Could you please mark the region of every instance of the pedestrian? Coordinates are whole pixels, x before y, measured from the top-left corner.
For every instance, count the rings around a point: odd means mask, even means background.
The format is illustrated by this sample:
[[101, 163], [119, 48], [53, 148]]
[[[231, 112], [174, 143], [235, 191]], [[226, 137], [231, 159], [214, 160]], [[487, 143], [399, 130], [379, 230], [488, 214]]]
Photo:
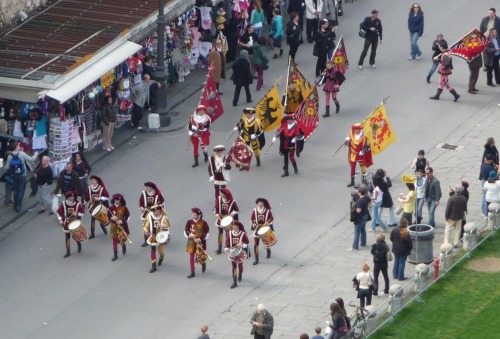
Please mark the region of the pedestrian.
[[256, 0], [254, 3], [254, 8], [251, 13], [250, 24], [252, 24], [258, 37], [261, 37], [263, 26], [266, 20], [264, 11], [262, 7], [262, 3], [260, 0]]
[[484, 150], [482, 158], [482, 162], [488, 153], [492, 156], [492, 165], [494, 166], [498, 166], [499, 162], [499, 153], [496, 147], [495, 142], [495, 138], [493, 137], [488, 137], [484, 146]]
[[[81, 220], [85, 212], [84, 207], [82, 203], [78, 202], [78, 196], [76, 192], [72, 191], [68, 191], [64, 193], [65, 198], [62, 202], [57, 210], [57, 216], [60, 226], [62, 227], [65, 234], [66, 253], [62, 258], [66, 258], [70, 256], [70, 237], [71, 232], [69, 228], [70, 223], [74, 221]], [[77, 242], [78, 252], [79, 254], [82, 248], [81, 245], [81, 241], [86, 239], [86, 235], [84, 238], [76, 238], [74, 235], [73, 239]]]
[[388, 265], [387, 254], [390, 250], [385, 240], [385, 234], [378, 234], [376, 238], [376, 243], [372, 245], [371, 252], [373, 257], [374, 269], [374, 288], [373, 295], [376, 296], [378, 295], [379, 280], [378, 281], [379, 274], [381, 271], [384, 279], [384, 288], [383, 292], [386, 296], [389, 292], [389, 288]]
[[246, 233], [242, 224], [238, 220], [233, 220], [230, 226], [231, 230], [226, 233], [226, 242], [224, 251], [228, 254], [232, 267], [232, 274], [233, 282], [230, 288], [233, 289], [237, 286], [237, 282], [242, 282], [242, 276], [244, 268], [243, 266], [243, 262], [246, 257], [246, 251], [248, 247], [249, 241], [248, 237]]
[[[272, 21], [274, 13], [274, 9], [280, 9], [281, 12], [281, 0], [274, 0], [270, 1], [268, 0], [269, 4], [269, 6], [267, 6], [266, 15], [267, 23], [270, 27], [272, 25]], [[265, 7], [264, 1], [263, 3], [263, 7]]]
[[424, 170], [420, 169], [419, 169], [415, 172], [416, 174], [416, 188], [415, 186], [416, 192], [417, 205], [416, 216], [416, 220], [417, 224], [420, 224], [422, 220], [422, 212], [424, 203], [426, 179], [424, 175]]
[[323, 117], [330, 117], [330, 95], [336, 107], [336, 114], [338, 114], [340, 109], [340, 105], [337, 97], [337, 93], [339, 92], [342, 81], [341, 80], [340, 71], [339, 71], [334, 68], [334, 64], [332, 60], [328, 60], [326, 63], [326, 67], [323, 72], [322, 77], [319, 83], [320, 86], [323, 85], [323, 90], [325, 93], [325, 113]]
[[[295, 174], [298, 174], [298, 169], [295, 154], [299, 158], [304, 146], [304, 133], [297, 123], [292, 113], [282, 118], [280, 127], [277, 129], [276, 133], [280, 140], [279, 154], [284, 157], [284, 164], [283, 168], [284, 172], [280, 177], [285, 177], [289, 176], [288, 167], [288, 159], [292, 164]], [[277, 137], [275, 136], [272, 141], [275, 142]]]
[[306, 333], [302, 333], [299, 338], [300, 339], [309, 339], [309, 335]]
[[[270, 228], [270, 232], [274, 237], [274, 229], [273, 224], [274, 218], [271, 209], [271, 207], [267, 199], [263, 198], [257, 198], [255, 203], [257, 206], [252, 210], [251, 217], [251, 224], [252, 222], [251, 230], [253, 231], [254, 241], [254, 251], [255, 257], [253, 265], [257, 265], [259, 262], [259, 245], [260, 241], [259, 232], [261, 228], [266, 227]], [[270, 245], [265, 244], [263, 240], [263, 244], [266, 249], [266, 257], [268, 260], [271, 256], [271, 252], [270, 248], [276, 241]]]
[[[222, 247], [225, 225], [224, 227], [221, 223], [224, 218], [231, 217], [228, 219], [238, 220], [238, 216], [239, 208], [237, 203], [229, 189], [225, 188], [220, 189], [220, 194], [216, 200], [214, 212], [216, 219], [215, 225], [218, 230], [217, 247], [216, 254], [220, 254], [222, 251]], [[226, 230], [226, 236], [230, 229], [228, 224]], [[241, 230], [245, 232], [244, 226]]]
[[488, 15], [482, 18], [479, 28], [480, 31], [488, 37], [489, 33], [489, 29], [494, 28], [498, 31], [500, 31], [500, 19], [496, 14], [496, 9], [494, 8], [490, 8], [488, 12]]
[[315, 45], [313, 51], [313, 55], [318, 57], [317, 58], [315, 74], [318, 78], [322, 73], [322, 72], [326, 67], [326, 63], [328, 55], [328, 52], [334, 48], [336, 35], [335, 32], [337, 27], [329, 27], [329, 23], [327, 19], [322, 19], [320, 22], [320, 29], [316, 34], [314, 39]]
[[[98, 208], [105, 211], [108, 206], [109, 194], [107, 190], [103, 180], [98, 176], [92, 175], [90, 179], [91, 184], [86, 188], [84, 196], [84, 200], [85, 204], [87, 204], [89, 212], [91, 216], [91, 234], [89, 239], [93, 239], [95, 236], [95, 226], [96, 218], [100, 225], [102, 230], [104, 234], [107, 234], [107, 231], [105, 227], [109, 224], [109, 220], [104, 221], [99, 219], [99, 214], [94, 213], [95, 209]], [[104, 206], [105, 208], [101, 207]]]
[[409, 225], [413, 224], [412, 221], [412, 215], [414, 214], [416, 205], [415, 184], [413, 183], [406, 183], [406, 185], [409, 190], [408, 194], [405, 197], [402, 192], [398, 198], [398, 202], [404, 203], [403, 210], [402, 218], [406, 219], [407, 220]]
[[201, 148], [204, 158], [204, 163], [208, 162], [208, 146], [210, 145], [211, 123], [211, 117], [207, 114], [208, 110], [206, 106], [202, 105], [198, 105], [194, 113], [190, 117], [188, 121], [187, 128], [190, 141], [193, 145], [193, 150], [194, 162], [191, 168], [197, 167], [199, 164], [198, 160], [199, 156], [199, 148]]
[[425, 158], [425, 151], [423, 150], [419, 150], [417, 156], [417, 158], [415, 158], [410, 168], [415, 170], [415, 172], [420, 169], [424, 173], [426, 168], [430, 166], [430, 162]]
[[224, 145], [219, 144], [214, 147], [214, 155], [210, 156], [209, 161], [208, 167], [209, 181], [214, 184], [215, 197], [216, 201], [219, 196], [221, 189], [226, 187], [227, 184], [230, 180], [229, 171], [231, 167], [230, 163], [227, 158], [223, 153], [225, 149]]
[[477, 55], [476, 57], [469, 62], [468, 61], [469, 73], [470, 71], [469, 80], [469, 88], [468, 93], [472, 94], [476, 94], [480, 90], [476, 89], [476, 85], [479, 75], [479, 70], [483, 67], [483, 63], [481, 55]]
[[429, 217], [429, 225], [435, 227], [435, 220], [434, 218], [435, 210], [439, 204], [439, 202], [442, 196], [442, 193], [439, 180], [434, 176], [432, 167], [428, 167], [425, 171], [426, 176], [425, 191], [425, 195], [424, 202], [427, 204]]
[[14, 197], [14, 210], [18, 213], [20, 213], [22, 206], [26, 185], [26, 180], [27, 170], [26, 161], [35, 161], [38, 157], [39, 153], [37, 150], [31, 157], [22, 150], [19, 142], [14, 141], [10, 144], [9, 148], [11, 152], [8, 156], [5, 166], [6, 171], [10, 171], [10, 175], [12, 176], [12, 190]]
[[101, 117], [103, 133], [102, 140], [103, 138], [103, 149], [109, 152], [115, 149], [112, 143], [112, 139], [116, 121], [116, 115], [113, 100], [111, 96], [105, 96], [101, 109]]
[[282, 56], [283, 52], [282, 44], [283, 30], [283, 17], [281, 16], [281, 12], [279, 8], [275, 8], [273, 11], [273, 18], [271, 22], [270, 37], [272, 40], [272, 44], [274, 51], [273, 59], [277, 59], [277, 58]]
[[[384, 208], [388, 208], [389, 212], [387, 224], [390, 227], [396, 226], [394, 219], [394, 205], [392, 197], [388, 188], [392, 187], [392, 182], [387, 174], [386, 170], [379, 168], [375, 173], [372, 179], [372, 183], [378, 182], [377, 183], [383, 193], [381, 207]], [[382, 219], [382, 214], [383, 210], [379, 214]]]
[[435, 100], [439, 100], [441, 94], [443, 90], [443, 88], [447, 88], [454, 97], [454, 103], [458, 100], [460, 96], [453, 88], [449, 83], [449, 75], [451, 75], [453, 69], [452, 58], [447, 49], [440, 47], [441, 52], [441, 56], [435, 57], [439, 60], [438, 71], [440, 75], [440, 80], [438, 86], [436, 94], [429, 98]]
[[350, 168], [350, 176], [351, 180], [347, 187], [351, 187], [355, 185], [354, 184], [356, 164], [360, 163], [359, 164], [362, 175], [362, 181], [365, 185], [367, 184], [366, 177], [366, 168], [370, 167], [373, 164], [372, 159], [372, 155], [370, 146], [362, 124], [361, 123], [357, 123], [351, 126], [351, 130], [349, 136], [345, 140], [345, 144], [349, 147], [348, 154], [348, 161]]
[[374, 181], [373, 182], [374, 188], [372, 198], [373, 204], [373, 208], [372, 212], [373, 216], [371, 227], [369, 230], [371, 232], [375, 232], [376, 225], [380, 225], [384, 231], [382, 232], [386, 232], [388, 228], [388, 226], [383, 223], [379, 214], [381, 207], [384, 193], [379, 186], [379, 184], [380, 180], [376, 180]]
[[187, 239], [186, 252], [189, 253], [190, 273], [187, 278], [191, 278], [195, 277], [195, 256], [197, 261], [202, 267], [202, 273], [206, 272], [206, 261], [208, 257], [206, 253], [206, 240], [209, 235], [209, 228], [208, 223], [204, 220], [202, 211], [198, 208], [195, 207], [191, 209], [192, 213], [192, 217], [186, 223], [184, 230], [184, 234]]
[[[0, 182], [4, 182], [5, 193], [4, 200], [4, 206], [9, 207], [13, 206], [12, 195], [13, 181], [12, 174], [10, 171], [10, 169], [6, 169], [0, 178]], [[4, 162], [6, 165], [6, 160], [11, 153], [10, 149], [8, 148], [6, 149]]]
[[250, 334], [254, 336], [254, 339], [270, 339], [273, 332], [274, 325], [274, 321], [273, 317], [271, 313], [267, 311], [265, 305], [259, 304], [256, 311], [253, 314], [249, 322], [252, 324], [252, 329]]
[[115, 261], [118, 259], [117, 255], [117, 251], [118, 243], [120, 243], [122, 250], [122, 254], [125, 255], [126, 253], [126, 242], [128, 239], [130, 233], [128, 225], [128, 222], [130, 218], [130, 213], [126, 205], [126, 202], [122, 194], [117, 193], [112, 195], [111, 206], [108, 211], [108, 217], [111, 222], [110, 227], [110, 238], [112, 239], [113, 251], [114, 255], [111, 261]]
[[339, 305], [335, 302], [330, 304], [330, 314], [332, 317], [332, 321], [327, 321], [327, 324], [332, 331], [329, 336], [329, 339], [336, 339], [341, 338], [348, 334], [349, 331], [347, 323], [345, 319], [344, 314], [342, 310]]
[[[149, 214], [150, 210], [153, 206], [161, 206], [165, 207], [165, 200], [160, 190], [155, 183], [149, 181], [144, 183], [145, 189], [141, 193], [139, 200], [139, 207], [141, 214], [141, 220], [145, 221], [148, 214]], [[141, 247], [145, 247], [148, 245], [147, 242], [148, 236], [144, 232], [144, 241], [141, 245]]]
[[498, 173], [495, 171], [491, 171], [488, 176], [488, 180], [484, 183], [483, 190], [485, 194], [486, 207], [486, 211], [490, 210], [488, 208], [490, 204], [496, 202], [496, 203], [500, 203], [500, 181], [498, 181]]
[[292, 12], [290, 17], [291, 19], [287, 24], [285, 34], [286, 32], [286, 42], [290, 47], [289, 52], [289, 56], [296, 64], [296, 53], [300, 44], [300, 40], [302, 32], [302, 28], [299, 24], [299, 20], [300, 18], [298, 12]]
[[52, 169], [49, 164], [50, 160], [48, 156], [43, 156], [41, 162], [41, 166], [36, 170], [35, 175], [38, 188], [38, 196], [39, 206], [36, 214], [44, 213], [46, 209], [49, 209], [49, 215], [52, 215], [54, 213], [51, 208], [52, 203], [51, 200], [51, 196], [53, 189], [52, 185], [53, 179], [53, 174]]
[[345, 319], [349, 330], [351, 329], [351, 325], [349, 316], [348, 316], [345, 308], [345, 304], [343, 299], [339, 297], [340, 298], [336, 298], [335, 301], [339, 306], [343, 313], [343, 315]]
[[500, 68], [499, 64], [500, 56], [500, 40], [498, 37], [498, 31], [494, 28], [489, 29], [489, 40], [487, 45], [483, 52], [484, 64], [486, 68], [487, 74], [487, 85], [491, 87], [495, 87], [495, 84], [493, 84], [493, 73], [494, 75], [496, 84], [500, 86]]
[[305, 0], [305, 5], [306, 27], [306, 37], [308, 42], [311, 43], [315, 40], [315, 36], [318, 31], [319, 15], [320, 17], [323, 7], [323, 0]]
[[496, 170], [496, 168], [493, 164], [493, 157], [491, 154], [487, 154], [484, 158], [480, 168], [480, 173], [479, 178], [481, 181], [481, 186], [483, 191], [482, 208], [482, 214], [485, 219], [488, 215], [488, 210], [485, 197], [486, 192], [484, 191], [484, 187], [485, 183], [489, 180], [489, 175], [491, 172]]
[[390, 235], [390, 239], [392, 243], [392, 251], [394, 255], [393, 272], [393, 279], [401, 281], [407, 280], [404, 276], [405, 265], [407, 258], [411, 253], [413, 244], [407, 228], [408, 226], [408, 221], [405, 219], [401, 219], [399, 226], [393, 229]]
[[[298, 14], [298, 25], [300, 29], [301, 33], [303, 29], [303, 20], [305, 8], [305, 5], [304, 0], [288, 0], [287, 12], [290, 16], [292, 19], [292, 13], [295, 13], [294, 12]], [[303, 42], [302, 35], [300, 35], [300, 44], [304, 43]]]
[[[242, 35], [238, 40], [238, 44], [242, 49], [239, 55], [241, 59], [241, 52], [244, 50], [248, 52], [246, 59], [250, 64], [251, 74], [251, 78], [257, 79], [256, 72], [253, 62], [253, 46], [254, 42], [258, 40], [258, 35], [256, 34], [255, 29], [253, 24], [248, 24]], [[234, 71], [234, 66], [233, 69]]]
[[214, 81], [219, 95], [224, 94], [220, 90], [220, 83], [222, 79], [225, 79], [226, 59], [225, 55], [222, 49], [222, 40], [218, 37], [214, 42], [213, 48], [210, 51], [207, 58], [209, 64], [212, 68], [211, 74]]
[[[467, 201], [465, 196], [461, 195], [462, 187], [458, 186], [453, 189], [454, 193], [448, 200], [445, 212], [446, 225], [445, 228], [444, 243], [449, 243], [451, 229], [454, 228], [455, 232], [453, 245], [457, 244], [461, 238], [460, 236], [461, 232], [462, 222], [465, 218], [466, 213], [467, 209]], [[497, 186], [497, 202], [498, 200], [498, 193], [500, 193], [500, 187]]]
[[290, 79], [289, 81], [287, 90], [285, 95], [283, 95], [282, 102], [284, 106], [284, 111], [285, 115], [293, 115], [300, 104], [304, 100], [302, 91], [299, 86], [296, 85], [294, 80]]
[[244, 87], [246, 95], [246, 102], [251, 104], [252, 100], [251, 94], [249, 89], [249, 85], [253, 83], [253, 79], [252, 74], [250, 70], [250, 66], [249, 55], [247, 50], [241, 50], [240, 55], [237, 61], [233, 63], [232, 67], [233, 73], [233, 83], [235, 86], [235, 90], [233, 100], [233, 106], [237, 106], [240, 94], [241, 88]]
[[361, 267], [361, 271], [356, 275], [356, 280], [358, 285], [358, 289], [357, 298], [360, 299], [360, 307], [365, 309], [365, 305], [370, 307], [372, 298], [373, 279], [372, 275], [370, 271], [370, 267], [367, 263], [363, 263]]
[[441, 49], [447, 49], [448, 47], [447, 41], [443, 39], [443, 34], [439, 33], [441, 34], [438, 34], [436, 40], [433, 41], [432, 48], [433, 52], [432, 59], [432, 65], [430, 69], [426, 78], [427, 83], [431, 84], [430, 83], [430, 79], [431, 77], [437, 69], [439, 65], [439, 58], [437, 58], [441, 53]]
[[368, 209], [371, 201], [370, 197], [367, 195], [367, 191], [366, 187], [362, 186], [358, 190], [358, 195], [359, 197], [354, 204], [351, 210], [351, 221], [354, 225], [354, 239], [352, 247], [347, 250], [350, 251], [357, 251], [360, 243], [362, 247], [366, 246], [366, 223], [370, 217]]
[[204, 324], [205, 325], [202, 325], [200, 330], [201, 332], [197, 339], [210, 339], [210, 337], [207, 333], [208, 329], [208, 326]]
[[[239, 121], [233, 131], [238, 131], [240, 136], [247, 145], [251, 146], [255, 156], [256, 160], [256, 166], [259, 168], [261, 164], [260, 159], [260, 150], [264, 147], [265, 143], [265, 136], [264, 131], [261, 120], [255, 116], [256, 112], [254, 108], [250, 107], [243, 110], [243, 117]], [[241, 167], [240, 170], [241, 171], [245, 168]]]
[[257, 72], [257, 79], [256, 90], [260, 92], [263, 88], [264, 84], [263, 78], [264, 70], [268, 69], [268, 64], [269, 60], [266, 54], [267, 50], [266, 44], [267, 44], [265, 37], [261, 36], [254, 42], [253, 47], [254, 52], [253, 56], [253, 60], [254, 66]]
[[61, 171], [58, 177], [54, 191], [53, 190], [52, 195], [57, 195], [60, 191], [64, 196], [68, 192], [75, 192], [79, 196], [83, 198], [84, 191], [82, 186], [81, 181], [77, 173], [73, 168], [73, 162], [67, 162], [65, 170]]
[[77, 191], [83, 200], [83, 195], [88, 186], [88, 178], [92, 170], [92, 168], [82, 152], [77, 152], [72, 154], [72, 162], [74, 171], [76, 172], [79, 178], [81, 185], [82, 190], [80, 195], [80, 191], [75, 188], [71, 189], [72, 190]]
[[160, 88], [161, 84], [157, 82], [151, 80], [151, 76], [148, 74], [143, 74], [143, 81], [136, 84], [131, 88], [131, 93], [133, 101], [133, 105], [131, 121], [132, 127], [141, 130], [140, 122], [143, 116], [144, 109], [145, 105], [149, 102], [150, 91], [150, 87], [154, 85]]
[[375, 61], [376, 56], [376, 52], [380, 38], [380, 44], [382, 44], [382, 24], [380, 19], [378, 19], [378, 12], [376, 9], [372, 9], [370, 17], [366, 17], [360, 26], [366, 33], [363, 50], [362, 51], [358, 63], [358, 67], [361, 71], [363, 68], [363, 63], [369, 49], [371, 45], [371, 51], [369, 61], [370, 66], [374, 69], [376, 68]]
[[410, 53], [409, 60], [420, 60], [422, 53], [419, 48], [418, 43], [418, 39], [423, 36], [424, 26], [424, 14], [421, 7], [418, 3], [414, 3], [410, 9], [408, 20], [408, 28], [410, 35]]
[[[467, 206], [469, 198], [469, 190], [468, 192], [469, 183], [466, 181], [461, 181], [461, 185], [460, 185], [462, 189], [461, 188], [460, 194], [464, 196], [466, 200], [466, 206], [464, 218], [462, 221], [462, 224], [460, 232], [460, 239], [462, 239], [464, 234], [464, 227], [467, 222], [467, 215], [468, 211]], [[455, 192], [450, 192], [450, 197], [452, 193], [454, 193]]]
[[321, 335], [322, 329], [321, 327], [317, 326], [316, 328], [315, 326], [315, 332], [317, 334], [310, 339], [325, 339], [324, 336]]

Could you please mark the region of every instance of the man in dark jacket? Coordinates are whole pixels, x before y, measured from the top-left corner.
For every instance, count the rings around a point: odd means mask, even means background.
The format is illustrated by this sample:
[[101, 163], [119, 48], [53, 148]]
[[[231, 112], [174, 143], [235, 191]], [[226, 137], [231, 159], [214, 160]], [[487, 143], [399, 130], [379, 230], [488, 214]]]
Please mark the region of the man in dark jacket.
[[[485, 182], [488, 180], [489, 174], [491, 171], [495, 171], [495, 167], [493, 162], [493, 158], [495, 158], [490, 154], [486, 154], [481, 165], [480, 170], [479, 180], [481, 180], [481, 187], [484, 187]], [[488, 214], [488, 210], [485, 195], [486, 192], [483, 189], [482, 209], [483, 213], [483, 217], [486, 217]]]
[[448, 200], [445, 212], [446, 225], [444, 239], [444, 243], [449, 243], [449, 238], [452, 227], [455, 229], [454, 244], [458, 243], [460, 239], [460, 232], [462, 224], [462, 220], [464, 219], [467, 206], [467, 202], [465, 197], [459, 193], [463, 189], [459, 186], [454, 188], [454, 193]]
[[430, 167], [428, 167], [425, 172], [426, 176], [426, 185], [425, 189], [424, 202], [427, 204], [429, 216], [429, 225], [434, 227], [435, 225], [434, 214], [437, 207], [442, 196], [442, 193], [439, 180], [433, 176], [433, 169]]
[[250, 322], [252, 325], [251, 335], [254, 335], [254, 339], [270, 339], [273, 332], [274, 324], [273, 316], [268, 312], [263, 304], [259, 304], [257, 307], [257, 311], [251, 316]]
[[366, 17], [362, 24], [360, 28], [364, 30], [366, 33], [364, 45], [358, 64], [359, 70], [363, 69], [363, 64], [369, 48], [371, 45], [371, 52], [370, 56], [369, 61], [370, 66], [375, 69], [376, 67], [375, 62], [376, 52], [378, 44], [379, 38], [382, 45], [382, 26], [381, 21], [378, 17], [378, 11], [374, 8], [371, 13], [371, 17]]
[[233, 100], [233, 106], [237, 106], [240, 94], [241, 87], [244, 87], [246, 95], [247, 103], [252, 102], [251, 94], [249, 89], [249, 85], [253, 83], [252, 75], [250, 70], [250, 66], [249, 55], [247, 50], [241, 50], [240, 53], [239, 59], [232, 64], [233, 75], [232, 79], [235, 86], [235, 90]]
[[491, 8], [490, 7], [488, 16], [484, 17], [481, 21], [479, 30], [487, 36], [488, 36], [488, 33], [489, 29], [494, 28], [498, 31], [500, 30], [500, 18], [496, 16], [496, 12], [495, 8]]
[[63, 195], [68, 192], [77, 192], [77, 196], [83, 196], [83, 188], [80, 181], [78, 174], [74, 171], [72, 162], [67, 162], [65, 170], [61, 171], [58, 178], [56, 187], [52, 193], [53, 195], [58, 194], [60, 190]]
[[499, 63], [500, 57], [500, 40], [498, 37], [498, 31], [492, 27], [489, 32], [489, 41], [483, 53], [484, 64], [486, 68], [487, 76], [487, 85], [491, 87], [495, 87], [495, 84], [493, 82], [493, 75], [494, 73], [496, 85], [500, 85], [500, 67]]

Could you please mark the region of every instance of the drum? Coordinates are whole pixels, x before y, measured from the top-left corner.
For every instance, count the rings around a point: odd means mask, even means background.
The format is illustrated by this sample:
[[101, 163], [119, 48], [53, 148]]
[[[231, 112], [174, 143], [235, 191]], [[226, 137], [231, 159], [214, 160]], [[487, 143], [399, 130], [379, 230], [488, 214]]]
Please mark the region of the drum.
[[156, 234], [156, 242], [159, 244], [163, 244], [165, 245], [169, 243], [171, 238], [169, 231], [161, 231]]
[[269, 226], [264, 226], [259, 229], [258, 234], [265, 248], [269, 248], [274, 245], [277, 241], [275, 234]]
[[241, 247], [233, 247], [235, 248], [231, 248], [229, 254], [229, 260], [234, 262], [238, 264], [240, 263], [247, 258], [247, 254], [245, 250]]
[[99, 221], [101, 225], [105, 226], [109, 225], [110, 221], [107, 215], [107, 209], [104, 205], [100, 204], [99, 203], [91, 212], [91, 217]]
[[233, 221], [233, 217], [231, 216], [227, 216], [223, 218], [220, 223], [220, 226], [218, 226], [226, 231], [230, 231], [230, 225], [231, 225]]
[[68, 229], [69, 229], [74, 240], [78, 242], [83, 241], [88, 239], [88, 234], [86, 229], [82, 223], [81, 220], [74, 220], [68, 225]]

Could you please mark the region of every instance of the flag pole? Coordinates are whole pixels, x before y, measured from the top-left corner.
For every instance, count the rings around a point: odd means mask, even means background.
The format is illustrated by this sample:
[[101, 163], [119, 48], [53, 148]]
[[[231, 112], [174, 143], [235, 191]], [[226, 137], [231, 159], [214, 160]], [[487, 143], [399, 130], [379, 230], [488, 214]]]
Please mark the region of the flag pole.
[[[475, 30], [477, 30], [477, 28], [475, 28], [473, 29], [466, 34], [461, 37], [461, 38], [451, 45], [449, 45], [448, 50], [453, 46], [459, 43], [463, 38], [471, 33]], [[437, 58], [441, 56], [443, 54], [441, 53], [435, 57], [433, 58]]]
[[287, 72], [287, 77], [285, 85], [285, 98], [283, 107], [284, 111], [287, 104], [288, 98], [287, 96], [288, 86], [288, 85], [290, 70], [291, 56], [289, 56]]
[[386, 96], [388, 97], [383, 98], [382, 102], [373, 110], [372, 111], [361, 123], [363, 123], [375, 112], [377, 108], [386, 103], [386, 102], [389, 98], [391, 96]]
[[344, 146], [345, 146], [345, 142], [344, 141], [332, 155], [333, 156], [335, 156], [340, 149]]
[[[333, 51], [332, 58], [331, 56], [330, 61], [333, 60], [335, 54], [339, 46], [339, 44], [337, 44], [337, 45]], [[342, 41], [343, 35], [341, 35], [340, 39], [339, 37], [339, 42]]]

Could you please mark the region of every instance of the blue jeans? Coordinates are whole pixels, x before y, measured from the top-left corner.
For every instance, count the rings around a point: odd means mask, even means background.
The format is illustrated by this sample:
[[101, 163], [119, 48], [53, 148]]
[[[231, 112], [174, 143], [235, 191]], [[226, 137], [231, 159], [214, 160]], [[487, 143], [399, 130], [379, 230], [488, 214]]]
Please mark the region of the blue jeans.
[[382, 202], [381, 201], [378, 203], [374, 203], [373, 206], [373, 210], [372, 215], [373, 213], [371, 228], [374, 232], [377, 224], [377, 223], [385, 230], [387, 229], [387, 225], [384, 224], [381, 218], [380, 213], [380, 206]]
[[[389, 209], [388, 221], [387, 224], [390, 225], [395, 225], [394, 214], [394, 205], [387, 209]], [[385, 207], [380, 209], [380, 216], [382, 219], [382, 215]]]
[[14, 194], [14, 207], [17, 212], [19, 212], [22, 208], [22, 204], [24, 196], [26, 185], [26, 176], [18, 175], [13, 175], [13, 186], [12, 190]]
[[433, 62], [431, 68], [428, 73], [428, 77], [431, 77], [437, 69], [439, 64], [440, 63]]
[[254, 32], [256, 33], [258, 37], [260, 37], [262, 32], [263, 27], [262, 26], [260, 27], [256, 27], [254, 28]]
[[434, 227], [435, 225], [434, 215], [436, 207], [436, 201], [435, 199], [427, 198], [427, 201], [426, 201], [428, 209], [429, 219], [429, 225]]
[[358, 249], [360, 240], [361, 240], [361, 246], [366, 246], [366, 224], [368, 216], [368, 214], [362, 217], [362, 221], [359, 223], [354, 225], [354, 240], [352, 248], [354, 249]]
[[420, 36], [418, 31], [413, 33], [410, 33], [411, 49], [410, 55], [413, 59], [417, 56], [421, 57], [422, 53], [419, 48], [418, 43], [417, 43]]
[[418, 199], [417, 200], [417, 223], [419, 223], [418, 218], [422, 218], [422, 212], [424, 203], [424, 199], [422, 198]]
[[404, 273], [405, 265], [407, 258], [408, 257], [403, 255], [399, 256], [395, 254], [394, 255], [393, 275], [394, 280], [395, 279], [402, 280], [404, 279]]

